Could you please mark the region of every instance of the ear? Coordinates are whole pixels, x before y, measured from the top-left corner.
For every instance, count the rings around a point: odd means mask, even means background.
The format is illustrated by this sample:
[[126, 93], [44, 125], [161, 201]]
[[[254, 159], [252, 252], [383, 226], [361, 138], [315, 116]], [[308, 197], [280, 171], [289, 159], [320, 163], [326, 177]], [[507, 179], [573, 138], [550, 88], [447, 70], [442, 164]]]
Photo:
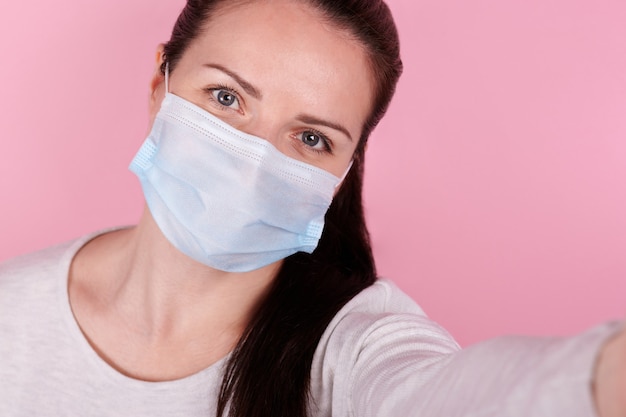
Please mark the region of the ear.
[[160, 85], [164, 83], [164, 76], [161, 71], [161, 67], [164, 61], [164, 44], [159, 44], [156, 51], [155, 62], [155, 66], [152, 78], [151, 79], [150, 86], [151, 96], [154, 96], [156, 91]]
[[150, 97], [149, 104], [151, 116], [155, 115], [159, 108], [164, 95], [164, 76], [161, 71], [161, 66], [164, 61], [164, 44], [159, 44], [156, 51], [155, 68], [150, 83]]

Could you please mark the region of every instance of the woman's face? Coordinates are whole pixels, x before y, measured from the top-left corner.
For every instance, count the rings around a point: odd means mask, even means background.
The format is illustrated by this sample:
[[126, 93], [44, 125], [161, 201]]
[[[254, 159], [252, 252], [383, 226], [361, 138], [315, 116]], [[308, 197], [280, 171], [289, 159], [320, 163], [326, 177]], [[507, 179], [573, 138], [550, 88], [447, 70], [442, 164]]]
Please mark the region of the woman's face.
[[[210, 19], [203, 32], [190, 44], [170, 77], [170, 92], [196, 104], [236, 128], [269, 141], [282, 153], [323, 169], [339, 177], [343, 175], [351, 160], [372, 102], [372, 80], [364, 48], [347, 34], [324, 22], [316, 10], [292, 0], [252, 1], [238, 5], [221, 6]], [[151, 112], [154, 118], [164, 94], [162, 79], [155, 79]]]

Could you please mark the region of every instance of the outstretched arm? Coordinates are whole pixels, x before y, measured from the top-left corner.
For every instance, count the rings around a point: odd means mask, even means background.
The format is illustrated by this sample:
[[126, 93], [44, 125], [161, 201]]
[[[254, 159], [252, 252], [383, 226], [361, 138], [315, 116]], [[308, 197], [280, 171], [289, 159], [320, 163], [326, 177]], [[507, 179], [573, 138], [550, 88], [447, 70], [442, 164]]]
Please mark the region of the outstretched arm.
[[[596, 417], [596, 404], [606, 403], [601, 409], [600, 417], [626, 417], [618, 413], [617, 402], [625, 400], [618, 393], [612, 361], [619, 357], [613, 354], [613, 344], [607, 344], [607, 353], [600, 357], [600, 366], [595, 366], [598, 353], [608, 337], [616, 331], [616, 324], [600, 326], [574, 337], [564, 338], [542, 338], [510, 336], [488, 340], [459, 351], [445, 353], [446, 342], [441, 333], [424, 318], [416, 320], [404, 316], [404, 324], [399, 323], [400, 317], [395, 316], [392, 332], [384, 326], [377, 326], [368, 336], [356, 362], [353, 384], [352, 416], [471, 417], [542, 417], [547, 416]], [[596, 400], [592, 394], [592, 385], [596, 368], [598, 373], [597, 390], [603, 394]], [[402, 327], [402, 341], [396, 331]], [[611, 409], [612, 414], [606, 414], [603, 408]], [[621, 368], [621, 375], [626, 375], [626, 369]], [[601, 376], [608, 367], [607, 377]], [[411, 330], [412, 322], [417, 325]]]
[[602, 324], [576, 336], [546, 338], [514, 336], [499, 337], [461, 349], [447, 331], [426, 316], [416, 304], [389, 282], [379, 281], [354, 298], [338, 313], [320, 342], [312, 369], [312, 392], [315, 406], [329, 415], [357, 417], [582, 417], [626, 417], [626, 327], [618, 322]]

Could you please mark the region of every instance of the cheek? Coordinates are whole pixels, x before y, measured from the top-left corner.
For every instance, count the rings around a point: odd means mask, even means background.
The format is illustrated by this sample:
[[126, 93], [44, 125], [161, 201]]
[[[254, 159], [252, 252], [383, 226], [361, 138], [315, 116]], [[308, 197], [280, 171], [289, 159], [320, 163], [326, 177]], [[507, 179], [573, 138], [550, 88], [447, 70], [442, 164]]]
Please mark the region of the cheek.
[[352, 163], [354, 156], [354, 146], [347, 146], [334, 149], [333, 155], [327, 155], [324, 160], [317, 164], [313, 164], [337, 177], [341, 179], [345, 178], [348, 173], [351, 169]]

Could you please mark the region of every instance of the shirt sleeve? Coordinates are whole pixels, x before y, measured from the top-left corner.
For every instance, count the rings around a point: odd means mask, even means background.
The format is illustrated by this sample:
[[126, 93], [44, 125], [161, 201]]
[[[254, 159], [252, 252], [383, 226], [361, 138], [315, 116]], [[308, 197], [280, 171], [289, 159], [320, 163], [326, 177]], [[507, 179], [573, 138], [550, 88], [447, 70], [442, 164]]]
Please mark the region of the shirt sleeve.
[[591, 383], [595, 359], [602, 343], [614, 332], [617, 326], [609, 324], [597, 327], [575, 337], [561, 338], [501, 337], [483, 342], [462, 350], [453, 349], [451, 339], [446, 338], [447, 333], [426, 317], [394, 315], [376, 322], [368, 330], [348, 383], [352, 386], [349, 415], [362, 417], [405, 416], [521, 417], [550, 416], [591, 417], [596, 415], [591, 392]]
[[547, 338], [512, 336], [495, 338], [461, 349], [447, 331], [426, 316], [414, 302], [390, 282], [380, 282], [366, 290], [347, 305], [331, 325], [318, 358], [320, 386], [313, 386], [319, 392], [330, 392], [331, 416], [372, 417], [540, 417], [548, 416], [596, 417], [592, 395], [592, 378], [597, 355], [603, 343], [620, 329], [620, 323], [606, 323], [573, 337], [561, 338]]

